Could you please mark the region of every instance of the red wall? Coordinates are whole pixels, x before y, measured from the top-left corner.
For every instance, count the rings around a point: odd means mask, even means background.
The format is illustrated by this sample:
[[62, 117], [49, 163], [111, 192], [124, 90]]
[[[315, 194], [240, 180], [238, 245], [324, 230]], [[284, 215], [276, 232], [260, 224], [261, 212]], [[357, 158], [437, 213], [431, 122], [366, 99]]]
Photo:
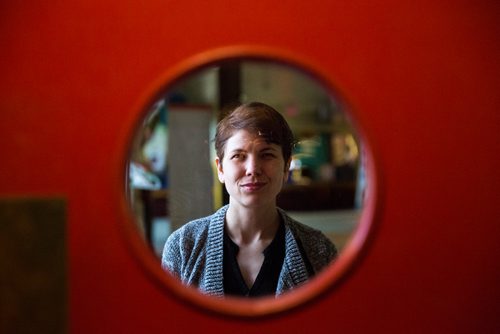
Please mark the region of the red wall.
[[[209, 327], [221, 333], [249, 332], [262, 333], [314, 332], [318, 333], [403, 332], [492, 332], [498, 329], [498, 311], [500, 296], [499, 238], [499, 134], [500, 49], [499, 6], [497, 1], [355, 1], [291, 0], [284, 3], [257, 1], [156, 1], [75, 0], [71, 1], [4, 1], [0, 6], [0, 196], [65, 196], [68, 201], [69, 322], [71, 333], [120, 333], [203, 332]], [[361, 263], [340, 286], [306, 306], [277, 316], [253, 320], [222, 317], [198, 310], [176, 299], [148, 277], [133, 256], [123, 234], [124, 212], [119, 204], [120, 162], [126, 149], [125, 141], [138, 115], [137, 105], [153, 82], [187, 58], [218, 48], [244, 44], [271, 48], [295, 55], [314, 64], [344, 92], [373, 147], [380, 171], [380, 212], [374, 237]]]

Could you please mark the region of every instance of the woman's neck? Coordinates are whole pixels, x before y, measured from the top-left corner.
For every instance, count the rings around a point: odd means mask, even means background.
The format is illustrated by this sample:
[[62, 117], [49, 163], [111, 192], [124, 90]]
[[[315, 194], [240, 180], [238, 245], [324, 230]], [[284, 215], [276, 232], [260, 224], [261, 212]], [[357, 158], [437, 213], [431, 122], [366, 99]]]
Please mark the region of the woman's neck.
[[251, 208], [240, 207], [235, 205], [230, 205], [226, 214], [226, 226], [228, 233], [232, 240], [238, 244], [246, 244], [261, 240], [266, 240], [273, 239], [279, 225], [279, 214], [275, 205], [270, 205], [265, 207]]

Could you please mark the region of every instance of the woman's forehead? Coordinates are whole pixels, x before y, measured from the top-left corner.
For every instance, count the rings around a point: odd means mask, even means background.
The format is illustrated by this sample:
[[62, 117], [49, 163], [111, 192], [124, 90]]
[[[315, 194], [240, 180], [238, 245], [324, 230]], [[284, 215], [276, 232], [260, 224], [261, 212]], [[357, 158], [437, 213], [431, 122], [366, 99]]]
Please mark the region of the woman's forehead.
[[269, 148], [278, 149], [281, 147], [276, 144], [268, 142], [266, 136], [261, 134], [258, 132], [251, 132], [247, 130], [236, 130], [233, 134], [226, 142], [226, 151], [237, 150], [246, 150], [260, 148]]

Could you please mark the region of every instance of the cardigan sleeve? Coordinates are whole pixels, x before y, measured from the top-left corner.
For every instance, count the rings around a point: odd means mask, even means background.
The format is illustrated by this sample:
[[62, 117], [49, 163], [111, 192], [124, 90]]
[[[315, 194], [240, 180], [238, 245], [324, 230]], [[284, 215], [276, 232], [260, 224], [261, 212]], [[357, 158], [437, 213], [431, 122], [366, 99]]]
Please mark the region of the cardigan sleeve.
[[179, 232], [177, 231], [170, 235], [165, 244], [162, 255], [162, 259], [161, 264], [163, 269], [180, 278], [181, 278], [181, 274], [182, 260], [180, 242], [181, 237]]
[[305, 233], [300, 233], [300, 239], [305, 252], [316, 274], [321, 271], [335, 260], [337, 256], [337, 250], [334, 244], [321, 232], [317, 230], [307, 229], [308, 231]]
[[210, 220], [205, 218], [192, 221], [173, 232], [167, 240], [164, 247], [162, 255], [162, 268], [180, 279], [185, 284], [198, 286], [204, 276], [206, 255], [207, 237], [207, 233]]

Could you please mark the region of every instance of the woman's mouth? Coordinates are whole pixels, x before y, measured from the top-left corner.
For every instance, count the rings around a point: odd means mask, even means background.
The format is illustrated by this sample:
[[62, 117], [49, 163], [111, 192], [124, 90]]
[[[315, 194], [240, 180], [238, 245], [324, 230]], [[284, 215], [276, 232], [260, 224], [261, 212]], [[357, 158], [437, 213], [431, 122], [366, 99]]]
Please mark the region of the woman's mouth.
[[250, 182], [242, 185], [242, 188], [247, 191], [250, 192], [258, 191], [259, 190], [265, 186], [267, 184], [264, 182]]

